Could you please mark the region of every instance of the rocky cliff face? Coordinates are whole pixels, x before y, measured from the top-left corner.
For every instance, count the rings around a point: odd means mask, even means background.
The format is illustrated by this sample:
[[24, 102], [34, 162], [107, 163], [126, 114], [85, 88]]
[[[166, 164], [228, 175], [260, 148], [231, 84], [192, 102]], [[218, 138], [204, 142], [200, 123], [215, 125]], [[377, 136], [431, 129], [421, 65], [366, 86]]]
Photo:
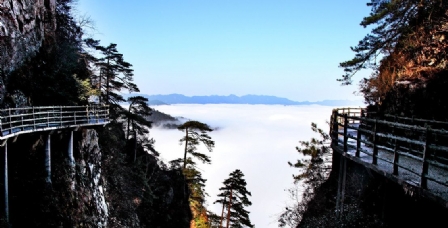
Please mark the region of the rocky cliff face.
[[8, 148], [10, 155], [7, 161], [11, 164], [9, 169], [10, 187], [10, 220], [12, 225], [18, 227], [108, 227], [109, 215], [109, 206], [107, 201], [106, 178], [104, 177], [102, 164], [103, 154], [99, 146], [97, 132], [92, 129], [83, 129], [74, 133], [74, 147], [75, 163], [74, 167], [69, 161], [67, 151], [70, 131], [52, 132], [51, 137], [51, 186], [45, 185], [44, 162], [44, 154], [46, 134], [27, 134], [22, 136], [15, 142], [9, 141]]
[[89, 217], [92, 222], [93, 227], [106, 227], [109, 215], [108, 205], [106, 202], [106, 192], [105, 185], [106, 187], [105, 179], [102, 175], [102, 168], [101, 164], [102, 158], [102, 154], [98, 142], [97, 131], [90, 129], [85, 129], [82, 134], [82, 139], [80, 143], [80, 156], [78, 160], [79, 168], [77, 171], [74, 186], [74, 194], [79, 196], [77, 200], [81, 200], [87, 211], [82, 215], [83, 219], [81, 220], [87, 220]]
[[25, 58], [36, 53], [40, 46], [41, 46], [45, 36], [53, 33], [56, 27], [56, 22], [53, 16], [55, 11], [56, 4], [55, 3], [56, 0], [0, 0], [0, 66], [4, 71], [9, 72], [22, 63]]

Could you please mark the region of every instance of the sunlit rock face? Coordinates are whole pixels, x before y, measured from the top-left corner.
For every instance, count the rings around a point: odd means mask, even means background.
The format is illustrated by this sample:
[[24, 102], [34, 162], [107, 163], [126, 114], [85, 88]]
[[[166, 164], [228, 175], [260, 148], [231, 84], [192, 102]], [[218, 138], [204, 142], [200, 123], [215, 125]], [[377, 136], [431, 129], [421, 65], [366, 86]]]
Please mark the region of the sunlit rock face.
[[14, 69], [18, 66], [29, 56], [34, 55], [42, 44], [43, 41], [46, 36], [53, 33], [56, 27], [56, 22], [54, 16], [56, 0], [0, 0], [0, 66], [6, 73]]
[[[76, 194], [78, 195], [78, 199], [82, 201], [81, 205], [84, 205], [82, 216], [85, 216], [81, 220], [86, 220], [90, 217], [91, 226], [96, 227], [107, 227], [107, 223], [109, 215], [108, 205], [106, 201], [106, 196], [105, 181], [102, 175], [101, 162], [102, 154], [98, 142], [97, 132], [92, 129], [84, 129], [82, 136], [82, 140], [80, 144], [80, 154], [81, 156], [79, 160], [80, 166], [80, 172], [76, 175], [82, 177], [79, 181], [75, 183]], [[83, 226], [87, 224], [79, 224]]]

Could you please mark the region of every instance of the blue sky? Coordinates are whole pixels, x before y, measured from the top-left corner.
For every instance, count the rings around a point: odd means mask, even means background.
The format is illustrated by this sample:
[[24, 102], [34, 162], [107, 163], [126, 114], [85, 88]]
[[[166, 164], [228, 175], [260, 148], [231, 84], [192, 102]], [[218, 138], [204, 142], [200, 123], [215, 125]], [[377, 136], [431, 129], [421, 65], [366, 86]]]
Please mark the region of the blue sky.
[[[129, 1], [109, 0], [78, 0], [78, 15], [89, 15], [95, 24], [94, 38], [99, 39], [104, 47], [110, 43], [116, 43], [125, 60], [133, 64], [135, 82], [144, 94], [161, 94], [180, 93], [186, 95], [242, 95], [251, 94], [280, 96], [299, 101], [315, 101], [327, 99], [343, 99], [358, 100], [363, 98], [352, 94], [358, 89], [358, 85], [342, 86], [336, 81], [343, 73], [338, 64], [354, 56], [349, 47], [355, 45], [370, 31], [358, 25], [363, 17], [368, 15], [369, 11], [365, 1], [348, 0], [330, 1], [275, 0], [133, 0]], [[369, 74], [362, 71], [354, 80], [356, 82]]]

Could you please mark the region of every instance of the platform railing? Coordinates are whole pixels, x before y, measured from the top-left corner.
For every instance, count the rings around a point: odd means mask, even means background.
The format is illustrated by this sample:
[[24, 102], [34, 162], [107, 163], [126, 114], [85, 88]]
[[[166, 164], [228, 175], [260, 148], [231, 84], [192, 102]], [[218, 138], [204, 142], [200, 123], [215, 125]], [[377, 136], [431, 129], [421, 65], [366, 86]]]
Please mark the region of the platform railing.
[[92, 105], [90, 106], [48, 106], [30, 107], [18, 108], [0, 109], [0, 139], [4, 139], [10, 137], [20, 134], [61, 128], [94, 125], [103, 125], [109, 123], [109, 106]]
[[[388, 164], [391, 169], [389, 172], [393, 175], [398, 176], [402, 173], [406, 172], [418, 177], [418, 183], [421, 188], [428, 189], [428, 180], [443, 186], [448, 187], [448, 181], [445, 176], [448, 176], [448, 131], [443, 128], [444, 122], [430, 121], [423, 123], [423, 119], [418, 119], [418, 124], [406, 124], [399, 121], [405, 118], [396, 118], [397, 121], [389, 121], [377, 118], [371, 118], [365, 117], [365, 110], [361, 109], [345, 109], [334, 109], [331, 120], [331, 126], [332, 146], [339, 149], [344, 155], [349, 154], [358, 158], [367, 156], [371, 158], [370, 163], [375, 166], [379, 166], [379, 163]], [[432, 128], [432, 125], [437, 124], [437, 128]]]

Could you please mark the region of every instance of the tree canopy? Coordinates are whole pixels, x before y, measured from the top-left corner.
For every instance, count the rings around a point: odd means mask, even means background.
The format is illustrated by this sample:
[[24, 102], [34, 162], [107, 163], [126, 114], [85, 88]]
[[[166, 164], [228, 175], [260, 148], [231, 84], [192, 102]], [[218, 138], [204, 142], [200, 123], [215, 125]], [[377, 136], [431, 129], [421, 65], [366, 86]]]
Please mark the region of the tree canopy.
[[128, 98], [129, 107], [127, 111], [123, 111], [123, 115], [127, 120], [127, 139], [129, 139], [131, 129], [138, 133], [139, 135], [143, 135], [149, 133], [148, 128], [152, 127], [151, 126], [151, 122], [147, 120], [147, 116], [151, 115], [152, 109], [147, 105], [148, 99], [141, 96], [134, 96]]
[[187, 162], [187, 154], [191, 154], [195, 158], [200, 160], [201, 162], [209, 164], [211, 163], [210, 157], [208, 155], [201, 153], [197, 151], [197, 146], [201, 143], [206, 147], [209, 152], [213, 150], [215, 143], [207, 133], [213, 131], [207, 124], [196, 121], [188, 121], [178, 127], [178, 130], [185, 131], [185, 135], [181, 140], [180, 138], [180, 143], [185, 142], [184, 157], [183, 162], [184, 160], [184, 169], [186, 168]]
[[279, 217], [278, 221], [280, 227], [296, 227], [301, 221], [303, 213], [306, 211], [308, 202], [312, 200], [314, 196], [314, 192], [326, 179], [328, 173], [328, 165], [325, 161], [324, 157], [330, 152], [329, 142], [331, 137], [321, 129], [315, 123], [311, 123], [311, 127], [314, 132], [319, 134], [320, 138], [312, 138], [308, 141], [299, 141], [300, 146], [296, 147], [297, 152], [303, 156], [294, 163], [288, 162], [291, 167], [299, 169], [299, 174], [293, 176], [295, 183], [299, 181], [303, 181], [304, 185], [302, 188], [304, 194], [300, 195], [297, 188], [293, 188], [289, 189], [290, 197], [295, 200], [294, 204], [286, 208]]
[[254, 227], [249, 218], [249, 213], [251, 213], [244, 208], [253, 204], [251, 202], [247, 197], [252, 195], [246, 188], [247, 183], [244, 179], [244, 175], [241, 170], [238, 169], [229, 174], [229, 179], [224, 180], [223, 184], [224, 186], [219, 189], [221, 191], [218, 196], [219, 198], [213, 203], [219, 203], [223, 205], [223, 209], [221, 217], [221, 225], [224, 219], [224, 209], [227, 209], [227, 213], [226, 220], [227, 220], [226, 227], [238, 228], [247, 227]]
[[133, 72], [132, 65], [124, 60], [123, 55], [117, 51], [117, 44], [112, 43], [107, 46], [101, 46], [97, 40], [90, 39], [86, 39], [86, 44], [98, 51], [102, 56], [93, 60], [95, 65], [98, 69], [97, 75], [91, 78], [100, 91], [100, 103], [103, 102], [106, 104], [114, 106], [119, 106], [118, 102], [124, 102], [124, 99], [120, 94], [116, 93], [126, 89], [129, 92], [139, 92], [137, 85], [133, 81]]
[[352, 59], [339, 63], [346, 73], [338, 80], [346, 85], [352, 83], [352, 77], [361, 70], [368, 68], [374, 70], [370, 78], [366, 78], [361, 81], [361, 92], [365, 94], [366, 102], [372, 104], [381, 102], [397, 81], [415, 79], [426, 80], [441, 71], [446, 70], [447, 55], [448, 47], [446, 40], [448, 29], [448, 2], [437, 0], [371, 0], [367, 5], [372, 8], [370, 15], [364, 18], [360, 25], [364, 27], [373, 26], [372, 30], [356, 46], [350, 48], [356, 53]]

